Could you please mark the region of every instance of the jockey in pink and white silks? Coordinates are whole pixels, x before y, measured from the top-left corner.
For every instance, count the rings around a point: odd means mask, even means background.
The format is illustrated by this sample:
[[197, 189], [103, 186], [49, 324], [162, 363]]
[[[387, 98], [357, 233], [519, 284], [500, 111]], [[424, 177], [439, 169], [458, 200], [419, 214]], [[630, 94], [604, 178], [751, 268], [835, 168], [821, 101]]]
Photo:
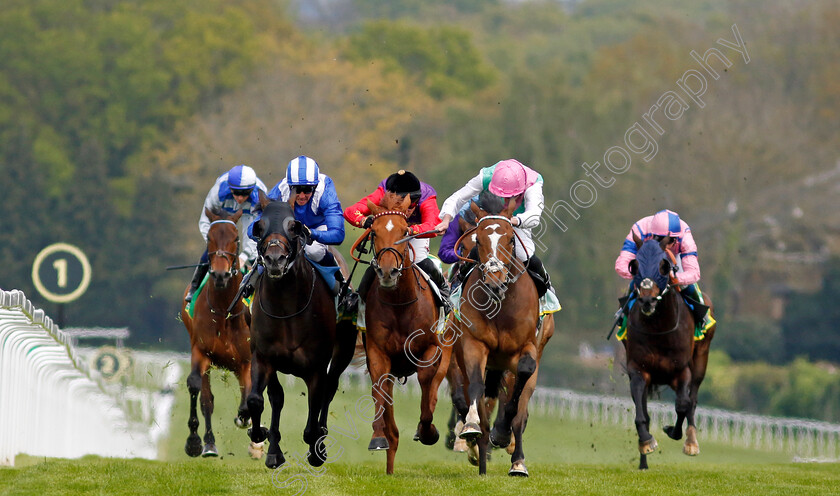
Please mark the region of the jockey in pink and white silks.
[[514, 159], [506, 159], [484, 168], [464, 186], [444, 201], [440, 216], [441, 222], [435, 228], [440, 232], [445, 232], [452, 220], [462, 207], [475, 196], [487, 191], [506, 200], [514, 198], [517, 206], [511, 221], [520, 242], [515, 243], [516, 259], [528, 262], [527, 269], [534, 279], [541, 298], [551, 287], [549, 277], [536, 253], [531, 231], [539, 225], [544, 205], [543, 186], [543, 179], [541, 175]]
[[[615, 270], [623, 279], [632, 280], [633, 276], [629, 270], [629, 263], [636, 258], [637, 247], [634, 239], [634, 235], [643, 241], [651, 238], [660, 240], [666, 237], [671, 237], [672, 241], [667, 247], [676, 257], [678, 271], [674, 276], [686, 295], [702, 304], [702, 295], [697, 284], [701, 277], [697, 248], [689, 225], [679, 217], [677, 213], [670, 210], [662, 210], [653, 215], [642, 218], [634, 224], [625, 239], [620, 253], [615, 262]], [[707, 311], [703, 324], [704, 330], [711, 326], [713, 322]]]

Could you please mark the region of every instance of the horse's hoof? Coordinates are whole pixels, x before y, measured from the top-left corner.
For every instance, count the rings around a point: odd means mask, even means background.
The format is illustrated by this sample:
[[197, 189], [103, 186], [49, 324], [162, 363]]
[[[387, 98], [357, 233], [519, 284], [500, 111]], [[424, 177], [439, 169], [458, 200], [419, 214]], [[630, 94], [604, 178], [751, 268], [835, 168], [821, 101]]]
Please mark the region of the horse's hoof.
[[255, 438], [255, 434], [252, 427], [248, 428], [247, 433], [248, 437], [251, 439], [252, 443], [260, 444], [268, 438], [268, 434], [269, 432], [267, 427], [261, 426], [259, 433]]
[[266, 467], [270, 469], [274, 469], [284, 464], [285, 460], [284, 456], [281, 452], [277, 454], [267, 454], [265, 463]]
[[473, 423], [466, 423], [462, 431], [460, 432], [459, 437], [468, 441], [474, 441], [478, 439], [482, 435], [481, 428], [477, 424]]
[[264, 441], [258, 443], [250, 442], [248, 450], [249, 454], [252, 459], [260, 459], [263, 455], [263, 451]]
[[235, 417], [234, 422], [237, 427], [241, 429], [243, 429], [251, 427], [252, 423], [251, 419], [249, 418]]
[[652, 453], [658, 448], [658, 444], [654, 437], [652, 437], [646, 441], [639, 441], [639, 450], [640, 454], [645, 455]]
[[188, 438], [185, 445], [185, 451], [188, 456], [192, 457], [196, 457], [202, 454], [202, 445], [201, 438], [196, 434], [191, 434]]
[[370, 444], [369, 442], [368, 450], [373, 451], [378, 451], [385, 450], [389, 449], [389, 443], [385, 437], [376, 437], [371, 439]]
[[680, 440], [682, 437], [682, 430], [676, 430], [674, 426], [666, 426], [662, 428], [666, 435], [670, 438], [674, 440]]
[[413, 441], [420, 441], [420, 437], [419, 430], [420, 429], [416, 430], [414, 435], [413, 437]]
[[307, 462], [313, 467], [318, 467], [322, 466], [325, 462], [327, 458], [326, 448], [324, 447], [317, 450], [314, 454], [311, 447], [310, 450], [307, 454]]
[[528, 471], [525, 465], [522, 461], [518, 461], [513, 463], [509, 471], [508, 475], [518, 477], [528, 477], [529, 475]]
[[467, 447], [467, 455], [469, 463], [474, 466], [479, 466], [479, 458], [480, 452], [478, 447], [476, 443], [469, 444], [468, 442]]
[[217, 449], [214, 443], [209, 443], [204, 446], [201, 455], [203, 457], [215, 457], [219, 456]]
[[510, 444], [511, 436], [511, 432], [504, 433], [494, 428], [490, 434], [490, 441], [491, 445], [495, 448], [507, 448]]
[[425, 434], [419, 425], [417, 431], [415, 435], [415, 440], [419, 441], [423, 444], [429, 446], [433, 445], [437, 443], [440, 437], [439, 432], [434, 425], [430, 425]]
[[685, 455], [691, 456], [695, 456], [699, 454], [700, 452], [699, 445], [695, 444], [690, 445], [686, 443], [683, 447], [683, 451]]

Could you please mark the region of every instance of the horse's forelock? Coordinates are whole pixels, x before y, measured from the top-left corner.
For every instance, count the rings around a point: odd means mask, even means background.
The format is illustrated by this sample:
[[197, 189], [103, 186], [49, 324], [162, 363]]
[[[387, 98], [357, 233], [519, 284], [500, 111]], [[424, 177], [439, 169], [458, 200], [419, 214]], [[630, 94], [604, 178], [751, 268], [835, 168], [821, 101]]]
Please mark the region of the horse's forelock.
[[479, 208], [491, 215], [498, 215], [505, 209], [506, 205], [505, 199], [494, 194], [489, 191], [483, 191], [479, 196], [477, 204], [478, 204]]

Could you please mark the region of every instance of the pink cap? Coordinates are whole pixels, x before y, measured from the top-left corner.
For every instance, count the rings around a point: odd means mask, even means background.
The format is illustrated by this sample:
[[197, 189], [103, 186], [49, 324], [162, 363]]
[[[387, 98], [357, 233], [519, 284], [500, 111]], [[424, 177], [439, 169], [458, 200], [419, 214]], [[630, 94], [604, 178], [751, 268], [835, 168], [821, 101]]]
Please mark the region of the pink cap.
[[488, 189], [491, 193], [504, 198], [509, 198], [523, 193], [528, 188], [528, 178], [525, 166], [515, 159], [508, 159], [499, 162], [496, 164]]
[[681, 222], [678, 214], [669, 210], [662, 210], [654, 215], [650, 224], [650, 234], [660, 236], [679, 236], [681, 232]]

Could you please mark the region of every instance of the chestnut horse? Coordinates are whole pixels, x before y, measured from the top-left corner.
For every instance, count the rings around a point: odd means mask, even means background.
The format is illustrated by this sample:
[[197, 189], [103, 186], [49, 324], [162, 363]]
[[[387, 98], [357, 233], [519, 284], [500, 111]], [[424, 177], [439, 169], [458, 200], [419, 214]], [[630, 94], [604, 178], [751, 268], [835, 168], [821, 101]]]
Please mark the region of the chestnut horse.
[[[495, 446], [508, 447], [513, 432], [515, 444], [509, 476], [528, 476], [524, 460], [522, 435], [528, 418], [527, 405], [536, 385], [539, 359], [538, 329], [539, 311], [537, 289], [531, 278], [526, 275], [525, 265], [515, 257], [516, 235], [510, 219], [517, 205], [512, 200], [498, 212], [486, 212], [473, 203], [470, 207], [477, 217], [476, 238], [479, 265], [464, 282], [460, 308], [461, 319], [458, 323], [460, 338], [455, 348], [458, 363], [465, 375], [469, 408], [461, 437], [478, 446], [479, 474], [485, 474], [488, 442], [492, 441]], [[503, 414], [490, 433], [489, 418], [484, 406], [485, 377], [500, 376], [506, 369], [515, 375], [514, 386], [504, 406]]]
[[284, 464], [285, 459], [280, 447], [279, 417], [284, 404], [284, 392], [276, 373], [292, 374], [305, 380], [308, 391], [308, 416], [303, 435], [304, 442], [309, 445], [307, 460], [313, 466], [319, 467], [328, 459], [324, 438], [328, 433], [327, 425], [328, 409], [337, 389], [340, 376], [353, 358], [357, 331], [352, 322], [347, 321], [337, 324], [335, 300], [328, 285], [303, 255], [309, 233], [306, 227], [294, 218], [293, 210], [287, 202], [269, 200], [264, 194], [259, 194], [263, 213], [261, 219], [254, 224], [253, 234], [260, 239], [258, 247], [264, 270], [256, 285], [252, 306], [251, 346], [252, 356], [251, 376], [252, 386], [247, 402], [253, 424], [258, 427], [264, 407], [263, 393], [267, 387], [271, 409], [270, 426], [249, 429], [253, 457], [262, 456], [262, 444], [267, 436], [269, 443], [265, 465], [272, 469]]
[[[240, 301], [227, 313], [228, 309], [236, 294], [242, 275], [239, 269], [239, 237], [236, 223], [242, 215], [241, 209], [232, 215], [222, 210], [204, 210], [211, 222], [207, 237], [207, 249], [209, 260], [209, 279], [202, 292], [193, 299], [194, 317], [190, 317], [186, 302], [182, 305], [181, 318], [190, 335], [191, 349], [191, 372], [186, 381], [190, 395], [189, 434], [185, 447], [188, 456], [218, 456], [214, 435], [212, 431], [211, 418], [214, 408], [214, 399], [210, 385], [209, 368], [211, 364], [232, 371], [240, 382], [241, 399], [235, 423], [240, 428], [248, 427], [250, 421], [246, 404], [246, 395], [251, 386], [249, 333], [250, 313], [244, 302]], [[204, 447], [197, 433], [199, 422], [196, 411], [196, 401], [200, 390], [201, 411], [205, 419]]]
[[[630, 263], [630, 270], [633, 275], [633, 290], [636, 300], [629, 312], [626, 338], [623, 342], [626, 353], [626, 365], [632, 398], [635, 405], [635, 423], [639, 439], [640, 462], [639, 469], [647, 469], [647, 454], [654, 452], [658, 444], [649, 430], [650, 418], [647, 411], [647, 395], [654, 385], [669, 385], [676, 393], [675, 409], [677, 416], [675, 425], [663, 428], [667, 435], [676, 440], [682, 439], [683, 420], [687, 420], [686, 438], [683, 449], [684, 453], [692, 456], [699, 453], [694, 416], [697, 403], [698, 390], [706, 372], [710, 343], [715, 333], [715, 325], [709, 329], [702, 340], [695, 341], [695, 321], [691, 311], [679, 291], [679, 284], [669, 277], [676, 261], [665, 247], [672, 241], [667, 237], [658, 242], [652, 239], [643, 242], [633, 235], [638, 249], [635, 260]], [[706, 302], [712, 308], [711, 299]]]
[[406, 213], [410, 204], [408, 195], [401, 202], [396, 195], [387, 194], [380, 205], [367, 202], [375, 220], [368, 231], [362, 236], [372, 235], [374, 255], [371, 263], [378, 277], [374, 279], [366, 296], [365, 319], [367, 328], [364, 337], [367, 366], [373, 383], [372, 394], [375, 403], [376, 415], [373, 422], [373, 434], [368, 449], [373, 451], [387, 450], [386, 474], [392, 474], [399, 441], [399, 433], [393, 413], [393, 385], [398, 379], [417, 373], [421, 389], [420, 419], [414, 439], [426, 445], [436, 444], [440, 435], [432, 422], [437, 400], [438, 388], [445, 376], [451, 356], [451, 346], [442, 344], [436, 332], [439, 310], [435, 303], [430, 283], [425, 280], [411, 261], [410, 243], [396, 243], [410, 234]]

